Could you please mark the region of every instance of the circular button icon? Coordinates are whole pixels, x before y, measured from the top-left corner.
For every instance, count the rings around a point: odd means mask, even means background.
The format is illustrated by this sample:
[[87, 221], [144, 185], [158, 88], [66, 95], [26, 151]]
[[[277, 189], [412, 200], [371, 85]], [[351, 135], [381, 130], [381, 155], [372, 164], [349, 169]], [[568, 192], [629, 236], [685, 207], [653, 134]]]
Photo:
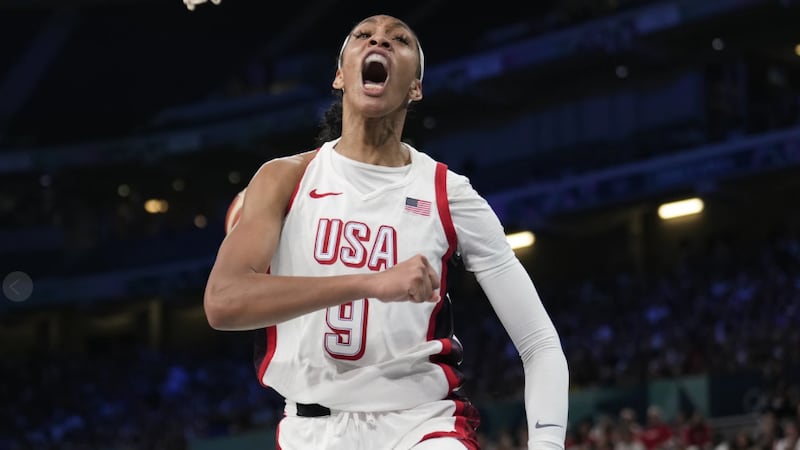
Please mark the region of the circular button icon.
[[18, 271], [9, 273], [4, 279], [2, 288], [4, 294], [10, 301], [21, 302], [27, 300], [31, 295], [33, 291], [33, 283], [30, 277], [26, 273]]

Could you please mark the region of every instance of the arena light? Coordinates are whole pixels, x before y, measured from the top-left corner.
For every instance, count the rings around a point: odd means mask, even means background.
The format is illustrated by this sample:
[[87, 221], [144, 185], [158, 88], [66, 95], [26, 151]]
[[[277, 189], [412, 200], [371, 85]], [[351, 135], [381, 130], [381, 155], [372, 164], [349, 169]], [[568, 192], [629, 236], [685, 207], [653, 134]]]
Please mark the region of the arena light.
[[795, 47], [795, 54], [798, 56], [800, 56], [800, 44], [797, 44]]
[[702, 199], [696, 197], [662, 204], [658, 209], [658, 214], [661, 219], [667, 220], [690, 215], [698, 214], [704, 210], [704, 204]]
[[532, 246], [535, 241], [535, 236], [532, 232], [528, 231], [520, 232], [507, 234], [506, 237], [507, 241], [511, 247], [511, 248], [515, 250]]
[[117, 189], [117, 192], [119, 196], [124, 198], [129, 196], [131, 190], [129, 185], [125, 184], [120, 184]]
[[206, 228], [207, 224], [207, 219], [204, 215], [200, 214], [199, 214], [195, 216], [194, 220], [194, 224], [197, 228], [202, 229]]
[[167, 201], [162, 199], [148, 199], [144, 204], [144, 208], [148, 213], [153, 214], [164, 213], [168, 211], [169, 206]]

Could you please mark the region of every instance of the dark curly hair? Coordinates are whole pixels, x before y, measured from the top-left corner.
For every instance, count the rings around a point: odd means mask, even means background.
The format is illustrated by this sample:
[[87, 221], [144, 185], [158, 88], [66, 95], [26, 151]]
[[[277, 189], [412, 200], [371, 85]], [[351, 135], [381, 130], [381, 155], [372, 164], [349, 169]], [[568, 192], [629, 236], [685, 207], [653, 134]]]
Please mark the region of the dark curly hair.
[[324, 113], [321, 119], [319, 126], [320, 130], [316, 138], [316, 144], [319, 145], [337, 138], [342, 134], [342, 90], [334, 90], [333, 94], [335, 98], [329, 107]]

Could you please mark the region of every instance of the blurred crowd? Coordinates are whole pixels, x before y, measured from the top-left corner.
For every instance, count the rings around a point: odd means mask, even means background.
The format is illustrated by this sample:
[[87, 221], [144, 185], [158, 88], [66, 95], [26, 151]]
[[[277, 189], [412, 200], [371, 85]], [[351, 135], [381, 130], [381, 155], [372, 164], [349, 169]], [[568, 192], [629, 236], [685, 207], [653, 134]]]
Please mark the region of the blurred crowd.
[[[754, 413], [752, 423], [737, 427], [723, 429], [715, 426], [699, 411], [680, 413], [669, 421], [656, 404], [648, 407], [643, 421], [633, 408], [624, 407], [616, 415], [600, 414], [595, 419], [580, 421], [575, 429], [569, 430], [565, 447], [569, 450], [797, 450], [800, 446], [798, 431], [800, 424], [800, 402], [797, 397], [800, 385], [794, 385], [793, 390], [795, 412], [789, 411], [785, 408], [765, 408]], [[481, 434], [482, 450], [526, 450], [527, 429], [523, 424], [515, 428], [500, 428], [492, 439], [484, 433]], [[786, 406], [791, 406], [787, 397], [776, 397], [782, 401], [787, 401]]]
[[[634, 385], [654, 379], [694, 374], [734, 374], [754, 369], [770, 380], [800, 367], [800, 239], [795, 233], [784, 233], [747, 252], [732, 242], [720, 239], [706, 249], [686, 250], [677, 265], [655, 276], [637, 276], [631, 273], [620, 273], [614, 276], [573, 282], [566, 286], [552, 286], [544, 279], [537, 286], [557, 326], [569, 361], [571, 382], [574, 387]], [[468, 319], [456, 330], [468, 354], [494, 355], [498, 358], [465, 360], [465, 370], [475, 380], [472, 388], [476, 394], [489, 393], [493, 396], [520, 391], [523, 377], [516, 352], [486, 302], [474, 302]], [[473, 330], [463, 328], [464, 323], [478, 324]]]
[[0, 361], [3, 381], [0, 387], [0, 450], [33, 449], [117, 449], [122, 450], [145, 449], [178, 450], [188, 448], [188, 441], [197, 437], [226, 436], [258, 427], [274, 427], [282, 410], [282, 400], [271, 391], [260, 386], [242, 350], [249, 350], [243, 345], [229, 347], [223, 352], [199, 350], [193, 354], [186, 351], [153, 351], [141, 345], [131, 344], [99, 354], [80, 357], [54, 354], [30, 359], [21, 365], [17, 362]]
[[682, 374], [712, 373], [716, 374], [735, 373], [750, 368], [757, 368], [769, 377], [800, 366], [800, 281], [800, 240], [794, 234], [782, 234], [749, 253], [732, 241], [716, 240], [709, 249], [687, 250], [677, 265], [666, 273], [648, 280], [628, 274], [620, 274], [604, 284], [587, 282], [580, 284], [572, 297], [590, 314], [573, 315], [560, 311], [555, 320], [559, 323], [566, 349], [572, 357], [573, 379], [578, 386], [590, 383], [622, 384]]

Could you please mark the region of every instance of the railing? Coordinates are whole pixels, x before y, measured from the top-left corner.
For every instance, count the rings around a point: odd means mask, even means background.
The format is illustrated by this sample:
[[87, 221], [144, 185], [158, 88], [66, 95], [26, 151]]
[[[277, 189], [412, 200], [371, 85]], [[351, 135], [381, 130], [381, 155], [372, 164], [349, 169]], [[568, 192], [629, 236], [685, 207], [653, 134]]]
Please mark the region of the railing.
[[488, 201], [505, 221], [533, 225], [540, 223], [555, 214], [571, 212], [666, 194], [676, 191], [688, 189], [698, 192], [712, 190], [718, 181], [800, 165], [800, 127], [748, 138], [710, 145], [679, 153], [615, 167], [604, 170], [542, 182], [534, 182], [520, 188], [508, 190], [488, 197]]

